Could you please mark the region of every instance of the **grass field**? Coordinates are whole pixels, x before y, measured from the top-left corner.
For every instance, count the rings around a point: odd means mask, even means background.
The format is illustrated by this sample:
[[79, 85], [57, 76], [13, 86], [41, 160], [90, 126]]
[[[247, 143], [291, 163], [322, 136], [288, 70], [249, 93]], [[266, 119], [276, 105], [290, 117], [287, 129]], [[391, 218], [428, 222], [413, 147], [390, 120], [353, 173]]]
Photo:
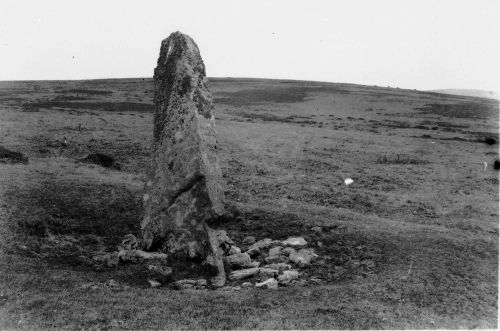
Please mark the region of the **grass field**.
[[[0, 329], [66, 328], [71, 329], [216, 329], [389, 329], [496, 328], [498, 320], [498, 268], [499, 174], [492, 166], [498, 158], [499, 108], [494, 100], [390, 88], [315, 82], [219, 78], [209, 80], [214, 98], [221, 166], [224, 172], [226, 203], [240, 210], [241, 216], [218, 225], [239, 243], [247, 234], [262, 238], [284, 239], [291, 235], [302, 235], [311, 243], [323, 243], [315, 250], [321, 257], [304, 273], [322, 279], [321, 284], [280, 288], [276, 290], [244, 289], [237, 291], [205, 290], [176, 291], [166, 287], [150, 288], [146, 274], [133, 265], [97, 270], [86, 263], [95, 253], [114, 250], [125, 233], [137, 234], [141, 215], [141, 200], [152, 135], [152, 79], [69, 81], [0, 82], [0, 146], [28, 155], [29, 164], [0, 164]], [[121, 164], [121, 171], [75, 162], [93, 151], [113, 156]], [[311, 226], [322, 226], [322, 233], [311, 231]], [[354, 183], [346, 187], [344, 178], [352, 178]], [[493, 145], [483, 143], [489, 138]]]

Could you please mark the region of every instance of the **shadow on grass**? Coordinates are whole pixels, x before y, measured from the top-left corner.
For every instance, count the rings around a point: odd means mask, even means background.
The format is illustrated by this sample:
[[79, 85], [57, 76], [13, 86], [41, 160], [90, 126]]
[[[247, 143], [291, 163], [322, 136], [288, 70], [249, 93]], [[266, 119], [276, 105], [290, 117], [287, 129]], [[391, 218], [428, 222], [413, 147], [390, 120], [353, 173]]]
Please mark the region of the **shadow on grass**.
[[68, 235], [80, 240], [88, 235], [92, 235], [104, 238], [106, 243], [117, 243], [124, 234], [131, 233], [137, 234], [142, 207], [140, 198], [123, 186], [86, 182], [46, 180], [24, 191], [14, 190], [8, 193], [10, 203], [15, 211], [19, 231], [29, 235], [43, 237], [49, 234], [56, 235]]

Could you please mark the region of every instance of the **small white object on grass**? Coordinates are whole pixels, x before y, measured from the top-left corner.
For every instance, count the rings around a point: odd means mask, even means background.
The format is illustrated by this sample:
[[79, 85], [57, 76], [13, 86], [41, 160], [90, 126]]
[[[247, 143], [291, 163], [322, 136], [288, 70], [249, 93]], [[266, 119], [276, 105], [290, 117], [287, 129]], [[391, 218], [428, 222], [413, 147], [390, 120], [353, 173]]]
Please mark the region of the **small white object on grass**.
[[344, 181], [345, 185], [349, 185], [353, 183], [354, 181], [350, 178], [346, 178]]
[[486, 171], [487, 167], [487, 162], [482, 163], [484, 164], [484, 171]]
[[162, 285], [161, 284], [161, 283], [157, 281], [153, 280], [148, 280], [148, 281], [152, 288], [156, 288]]

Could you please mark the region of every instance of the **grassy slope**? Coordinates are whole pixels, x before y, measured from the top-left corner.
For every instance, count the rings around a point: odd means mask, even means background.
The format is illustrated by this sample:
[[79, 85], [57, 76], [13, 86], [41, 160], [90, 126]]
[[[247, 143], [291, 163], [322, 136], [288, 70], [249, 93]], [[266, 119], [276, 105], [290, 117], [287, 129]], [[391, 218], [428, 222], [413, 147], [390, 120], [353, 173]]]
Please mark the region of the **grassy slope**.
[[448, 94], [466, 96], [478, 97], [494, 99], [500, 100], [500, 95], [497, 93], [499, 92], [483, 90], [467, 89], [443, 89], [441, 90], [432, 90], [431, 92], [441, 93]]
[[[491, 100], [355, 85], [244, 79], [213, 79], [210, 86], [214, 94], [221, 162], [226, 182], [226, 201], [242, 210], [242, 219], [221, 224], [237, 241], [247, 235], [279, 239], [301, 233], [310, 242], [322, 241], [320, 261], [306, 272], [324, 279], [326, 284], [266, 291], [251, 289], [231, 292], [213, 291], [173, 291], [167, 288], [149, 289], [144, 274], [129, 266], [97, 271], [83, 264], [81, 257], [112, 249], [124, 233], [137, 233], [141, 210], [140, 200], [152, 129], [152, 80], [131, 79], [69, 82], [0, 82], [0, 145], [26, 153], [31, 158], [28, 165], [0, 165], [1, 228], [0, 328], [66, 327], [71, 328], [311, 328], [493, 328], [497, 326], [498, 238], [498, 173], [492, 170], [492, 161], [498, 158], [498, 145], [489, 146], [478, 141], [490, 136], [498, 140], [498, 104]], [[121, 172], [73, 162], [89, 153], [98, 151], [115, 156], [122, 165]], [[312, 225], [324, 226], [322, 235], [309, 231]], [[354, 178], [354, 185], [344, 186], [343, 178]], [[122, 285], [115, 287], [105, 285], [111, 278]], [[485, 172], [483, 162], [491, 164]]]

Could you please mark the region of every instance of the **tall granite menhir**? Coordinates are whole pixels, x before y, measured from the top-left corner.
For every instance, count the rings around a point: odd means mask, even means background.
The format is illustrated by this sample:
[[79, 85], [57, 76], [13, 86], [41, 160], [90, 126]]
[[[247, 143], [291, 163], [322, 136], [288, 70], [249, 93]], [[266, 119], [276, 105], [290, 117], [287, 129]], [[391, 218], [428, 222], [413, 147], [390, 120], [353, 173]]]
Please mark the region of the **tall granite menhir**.
[[143, 242], [146, 249], [162, 249], [178, 260], [199, 261], [205, 266], [202, 270], [208, 271], [213, 286], [222, 286], [225, 281], [222, 254], [216, 234], [209, 226], [210, 222], [223, 214], [223, 196], [221, 171], [218, 164], [215, 125], [211, 95], [207, 87], [205, 67], [196, 44], [190, 37], [179, 32], [175, 32], [162, 42], [160, 54], [154, 74], [155, 101], [154, 128], [154, 137], [152, 147], [152, 162], [150, 166], [144, 199], [145, 212], [141, 224]]

